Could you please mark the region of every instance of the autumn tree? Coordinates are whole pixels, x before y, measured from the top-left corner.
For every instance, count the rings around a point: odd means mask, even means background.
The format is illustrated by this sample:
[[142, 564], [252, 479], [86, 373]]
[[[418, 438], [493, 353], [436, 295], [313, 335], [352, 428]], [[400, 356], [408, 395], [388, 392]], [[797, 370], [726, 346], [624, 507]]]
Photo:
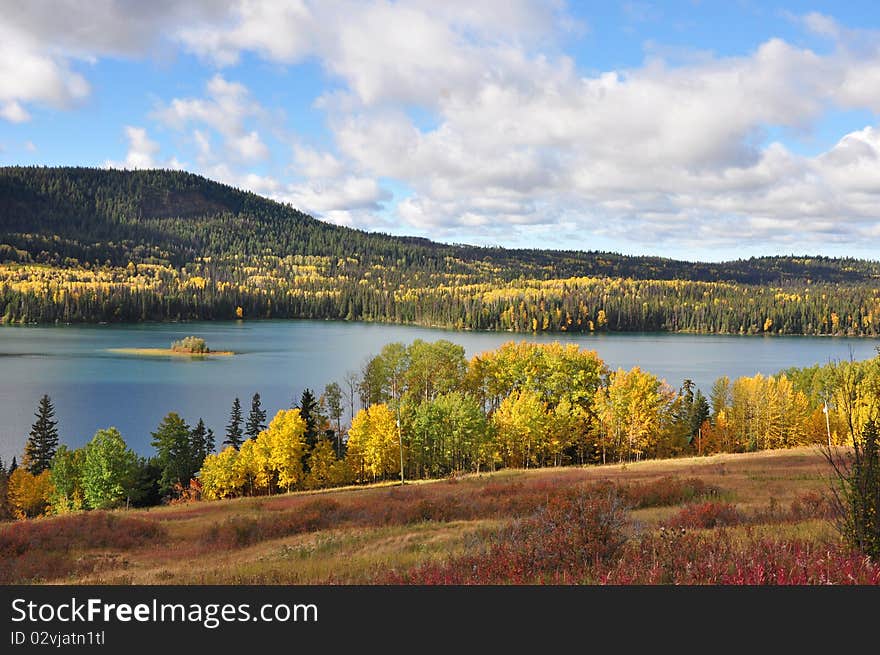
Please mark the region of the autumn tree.
[[349, 480], [348, 470], [344, 462], [336, 457], [334, 447], [330, 440], [325, 438], [320, 438], [309, 454], [307, 465], [308, 473], [304, 482], [304, 487], [308, 489], [317, 489], [346, 484]]
[[547, 452], [548, 440], [548, 433], [546, 405], [538, 393], [530, 390], [513, 392], [502, 400], [498, 408], [491, 417], [495, 430], [496, 444], [503, 463], [507, 467], [516, 467], [527, 468], [540, 463]]
[[34, 475], [38, 475], [50, 468], [58, 443], [58, 437], [57, 422], [54, 418], [54, 408], [48, 395], [44, 394], [41, 398], [35, 414], [36, 420], [33, 424], [26, 443], [22, 466]]
[[216, 454], [210, 454], [205, 458], [199, 473], [199, 479], [202, 485], [203, 498], [210, 500], [233, 497], [243, 493], [246, 482], [244, 472], [237, 462], [240, 453], [236, 448], [230, 446]]
[[402, 373], [402, 382], [405, 392], [419, 401], [430, 401], [440, 394], [446, 394], [458, 389], [462, 386], [467, 370], [467, 362], [464, 348], [447, 340], [439, 340], [432, 343], [417, 338], [406, 350], [404, 361], [406, 366]]
[[53, 492], [50, 500], [52, 509], [56, 513], [61, 513], [83, 509], [85, 496], [82, 486], [82, 468], [85, 453], [83, 449], [70, 450], [67, 446], [62, 444], [58, 449], [53, 459], [50, 471], [50, 477], [53, 487]]
[[628, 459], [634, 456], [638, 459], [655, 447], [660, 433], [663, 412], [672, 399], [672, 392], [663, 386], [657, 377], [634, 366], [629, 372], [620, 369], [611, 376], [608, 386], [601, 388], [597, 394], [596, 402], [602, 429], [602, 454], [604, 462], [606, 448], [611, 447], [619, 460]]
[[9, 476], [7, 484], [8, 503], [14, 517], [19, 519], [32, 518], [45, 514], [50, 509], [50, 500], [53, 493], [49, 470], [45, 470], [35, 475], [23, 467], [17, 467]]
[[461, 392], [453, 391], [422, 402], [416, 407], [409, 431], [408, 448], [411, 464], [419, 477], [424, 475], [437, 476], [464, 470], [478, 470], [482, 464], [489, 464], [487, 456], [488, 423], [477, 402], [471, 397]]
[[396, 416], [386, 404], [380, 403], [358, 412], [351, 424], [346, 457], [349, 461], [352, 468], [361, 480], [368, 478], [375, 480], [393, 475], [399, 471], [399, 443]]
[[289, 491], [304, 480], [303, 458], [307, 450], [306, 438], [307, 424], [299, 409], [280, 410], [272, 420], [266, 430], [260, 433], [257, 439], [258, 457], [267, 459], [266, 466], [274, 478], [270, 486], [276, 485]]

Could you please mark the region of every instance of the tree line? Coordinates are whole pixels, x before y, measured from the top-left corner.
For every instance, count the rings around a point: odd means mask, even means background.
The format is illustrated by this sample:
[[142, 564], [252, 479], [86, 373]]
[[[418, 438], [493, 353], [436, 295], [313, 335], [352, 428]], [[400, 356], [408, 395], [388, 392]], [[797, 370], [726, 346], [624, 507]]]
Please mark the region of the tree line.
[[94, 322], [255, 318], [309, 318], [376, 321], [517, 332], [672, 331], [743, 334], [803, 334], [876, 335], [880, 332], [880, 264], [871, 261], [817, 257], [770, 257], [715, 264], [681, 262], [655, 257], [627, 257], [613, 253], [500, 249], [434, 243], [427, 240], [370, 233], [323, 223], [293, 208], [180, 171], [120, 171], [74, 168], [0, 167], [0, 323]]
[[[5, 518], [94, 509], [277, 493], [403, 478], [409, 480], [509, 468], [598, 464], [687, 455], [753, 451], [810, 444], [844, 444], [877, 417], [880, 388], [880, 356], [862, 362], [842, 362], [734, 379], [719, 377], [707, 395], [687, 379], [677, 389], [640, 368], [611, 371], [597, 355], [574, 344], [511, 342], [468, 359], [461, 346], [446, 340], [431, 342], [417, 340], [410, 344], [390, 343], [340, 383], [328, 383], [320, 397], [307, 388], [291, 407], [278, 410], [271, 419], [256, 393], [246, 417], [238, 398], [234, 399], [221, 444], [201, 419], [191, 427], [175, 412], [168, 413], [151, 436], [155, 453], [149, 457], [135, 455], [116, 428], [100, 429], [86, 446], [72, 450], [59, 442], [57, 422], [49, 396], [41, 398], [20, 464], [14, 459], [9, 469], [0, 461], [0, 513]], [[344, 415], [352, 416], [349, 426], [342, 425]]]

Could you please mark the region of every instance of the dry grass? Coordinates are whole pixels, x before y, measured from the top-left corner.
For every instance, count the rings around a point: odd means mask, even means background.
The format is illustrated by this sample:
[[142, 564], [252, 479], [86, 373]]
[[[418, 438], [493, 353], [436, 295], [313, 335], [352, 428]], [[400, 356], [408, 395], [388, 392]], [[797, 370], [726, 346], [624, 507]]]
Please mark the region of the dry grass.
[[[821, 493], [827, 488], [829, 471], [820, 453], [811, 447], [793, 450], [656, 461], [594, 467], [504, 471], [431, 482], [411, 483], [402, 488], [395, 484], [208, 502], [112, 513], [154, 526], [163, 538], [117, 548], [109, 541], [100, 544], [74, 543], [64, 553], [73, 561], [89, 561], [89, 566], [49, 567], [44, 576], [34, 569], [10, 581], [103, 584], [289, 584], [366, 583], [382, 579], [386, 570], [402, 570], [467, 554], [483, 534], [498, 530], [514, 519], [530, 516], [562, 490], [606, 481], [642, 491], [672, 475], [680, 483], [694, 477], [713, 490], [713, 501], [733, 504], [745, 523], [727, 529], [737, 538], [755, 534], [820, 541], [834, 538], [833, 529], [825, 520], [789, 515], [792, 503], [810, 493]], [[635, 509], [630, 514], [642, 530], [651, 530], [677, 516], [682, 505]], [[1, 529], [14, 532], [25, 524], [13, 524]], [[48, 527], [59, 518], [40, 521]]]

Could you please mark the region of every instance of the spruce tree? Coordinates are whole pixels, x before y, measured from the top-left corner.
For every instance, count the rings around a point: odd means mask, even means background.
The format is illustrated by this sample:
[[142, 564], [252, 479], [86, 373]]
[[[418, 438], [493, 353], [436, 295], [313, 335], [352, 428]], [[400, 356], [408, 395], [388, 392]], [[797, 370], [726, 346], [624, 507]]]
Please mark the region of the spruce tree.
[[214, 449], [214, 435], [212, 430], [207, 429], [202, 418], [200, 418], [195, 428], [193, 428], [190, 434], [190, 451], [192, 459], [192, 467], [194, 471], [200, 470], [207, 455], [212, 453]]
[[226, 428], [226, 437], [222, 445], [230, 445], [237, 449], [241, 446], [243, 439], [242, 423], [243, 419], [241, 409], [241, 405], [238, 397], [236, 397], [233, 403], [230, 417], [230, 421]]
[[162, 472], [160, 478], [160, 489], [163, 494], [173, 493], [177, 484], [182, 488], [186, 487], [195, 471], [193, 467], [193, 456], [190, 437], [191, 431], [186, 422], [175, 412], [171, 412], [163, 418], [156, 432], [151, 433], [153, 438], [151, 442], [157, 453], [156, 460]]
[[58, 443], [58, 437], [57, 422], [54, 418], [54, 408], [48, 395], [43, 395], [35, 413], [36, 420], [31, 429], [25, 448], [25, 455], [22, 463], [31, 474], [37, 475], [50, 468], [52, 459], [55, 454]]
[[14, 455], [7, 473], [9, 475], [11, 475], [18, 467], [17, 460], [15, 456]]
[[265, 423], [266, 417], [266, 412], [261, 407], [260, 393], [255, 393], [252, 399], [252, 407], [246, 423], [245, 433], [249, 439], [253, 439], [267, 427]]
[[298, 407], [300, 411], [301, 416], [306, 423], [306, 430], [305, 437], [308, 449], [311, 450], [317, 442], [318, 432], [317, 428], [319, 415], [319, 409], [317, 400], [310, 389], [306, 388], [302, 393]]

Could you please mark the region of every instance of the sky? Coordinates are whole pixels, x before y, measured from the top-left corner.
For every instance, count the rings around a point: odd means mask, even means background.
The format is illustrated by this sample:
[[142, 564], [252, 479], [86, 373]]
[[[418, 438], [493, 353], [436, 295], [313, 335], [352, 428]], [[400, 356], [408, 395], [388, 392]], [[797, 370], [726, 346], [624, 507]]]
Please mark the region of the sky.
[[423, 236], [441, 241], [512, 247], [610, 251], [709, 261], [775, 254], [877, 257], [880, 236], [880, 13], [874, 1], [833, 2], [672, 0], [668, 2], [576, 2], [516, 0], [362, 0], [151, 0], [3, 0], [0, 15], [0, 165], [74, 165], [123, 168], [180, 168], [285, 202], [326, 221], [374, 231]]

